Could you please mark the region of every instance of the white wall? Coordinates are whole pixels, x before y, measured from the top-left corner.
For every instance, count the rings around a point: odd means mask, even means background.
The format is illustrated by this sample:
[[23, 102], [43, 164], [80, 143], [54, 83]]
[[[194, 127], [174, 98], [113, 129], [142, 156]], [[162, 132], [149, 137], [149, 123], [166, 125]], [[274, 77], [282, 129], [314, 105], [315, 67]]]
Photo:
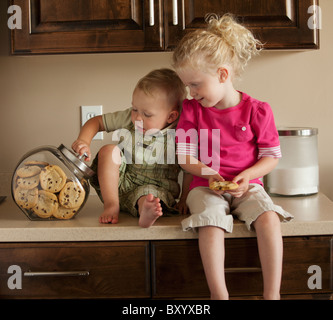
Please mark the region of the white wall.
[[[80, 106], [102, 104], [105, 112], [123, 109], [130, 106], [132, 90], [138, 79], [154, 68], [170, 67], [171, 53], [88, 54], [62, 55], [51, 55], [24, 57], [9, 55], [9, 40], [7, 24], [7, 1], [1, 1], [0, 8], [0, 94], [1, 100], [0, 111], [0, 173], [11, 173], [20, 157], [28, 150], [41, 145], [49, 144], [57, 146], [62, 143], [69, 147], [78, 134], [80, 126]], [[274, 110], [277, 125], [286, 126], [310, 126], [319, 128], [320, 189], [333, 200], [333, 147], [332, 138], [333, 104], [328, 95], [333, 91], [332, 77], [333, 71], [333, 20], [330, 15], [333, 11], [333, 0], [320, 0], [323, 16], [323, 27], [321, 31], [321, 49], [313, 51], [265, 51], [258, 57], [251, 61], [238, 88], [259, 99], [269, 102]], [[108, 142], [108, 138], [101, 142], [93, 142], [93, 151], [96, 152], [102, 144]]]

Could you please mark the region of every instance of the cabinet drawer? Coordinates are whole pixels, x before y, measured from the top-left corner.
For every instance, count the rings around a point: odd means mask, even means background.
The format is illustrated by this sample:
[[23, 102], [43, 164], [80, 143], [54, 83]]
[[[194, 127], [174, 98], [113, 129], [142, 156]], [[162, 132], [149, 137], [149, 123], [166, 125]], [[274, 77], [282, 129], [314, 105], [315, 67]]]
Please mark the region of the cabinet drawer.
[[[185, 241], [157, 241], [152, 243], [152, 261], [153, 267], [152, 282], [153, 297], [161, 298], [210, 297], [201, 261], [197, 240], [187, 240]], [[281, 294], [301, 294], [332, 293], [330, 281], [333, 266], [330, 260], [333, 255], [329, 237], [292, 237], [284, 239], [284, 247], [283, 270], [281, 289]], [[247, 239], [226, 239], [225, 244], [226, 248], [225, 261], [226, 282], [230, 296], [261, 296], [263, 292], [263, 282], [256, 237]], [[312, 274], [308, 274], [308, 268], [313, 265], [319, 266], [322, 273], [321, 277], [322, 289], [312, 289], [308, 287], [308, 281]]]
[[155, 298], [179, 298], [204, 297], [209, 295], [208, 286], [207, 286], [199, 252], [197, 241], [193, 240], [194, 241], [156, 241], [152, 242], [151, 251], [152, 249], [152, 296]]
[[[0, 298], [119, 298], [150, 297], [150, 274], [149, 251], [149, 242], [143, 241], [142, 242], [88, 243], [72, 243], [0, 244]], [[19, 266], [22, 274], [21, 281], [21, 289], [10, 289], [7, 282], [10, 277], [19, 276], [17, 272], [9, 272], [8, 268], [14, 265]]]
[[[283, 272], [281, 290], [282, 293], [290, 294], [307, 293], [311, 294], [320, 293], [332, 293], [333, 289], [330, 282], [333, 276], [333, 261], [331, 261], [333, 254], [332, 241], [329, 236], [324, 236], [320, 237], [292, 237], [284, 239], [284, 255]], [[308, 284], [310, 276], [317, 277], [314, 281], [317, 285], [321, 284], [321, 289], [315, 288], [309, 288]], [[312, 271], [308, 272], [309, 267], [314, 266], [322, 274]], [[310, 283], [314, 282], [310, 279]]]
[[[152, 244], [153, 282], [153, 296], [158, 298], [187, 297], [209, 297], [209, 291], [207, 286], [197, 242], [196, 240], [189, 240], [187, 241], [165, 241], [155, 242]], [[226, 239], [226, 259], [225, 264], [226, 280], [230, 295], [239, 295], [243, 294], [245, 289], [251, 294], [262, 294], [262, 276], [260, 266], [260, 262], [258, 257], [256, 239], [247, 239], [245, 243], [243, 239]]]

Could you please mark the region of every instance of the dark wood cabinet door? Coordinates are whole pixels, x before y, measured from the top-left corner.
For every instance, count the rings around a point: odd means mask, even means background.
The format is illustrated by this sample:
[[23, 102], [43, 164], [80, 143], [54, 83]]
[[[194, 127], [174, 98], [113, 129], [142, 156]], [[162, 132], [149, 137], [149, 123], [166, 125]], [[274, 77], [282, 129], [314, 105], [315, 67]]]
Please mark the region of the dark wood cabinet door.
[[235, 15], [239, 21], [252, 30], [256, 37], [262, 41], [266, 49], [319, 49], [319, 29], [313, 24], [314, 18], [320, 16], [313, 13], [313, 5], [319, 10], [318, 4], [318, 0], [219, 0], [204, 1], [198, 0], [186, 0], [182, 1], [178, 0], [178, 26], [172, 25], [172, 17], [173, 13], [171, 1], [165, 1], [164, 8], [166, 17], [164, 25], [166, 30], [166, 45], [168, 49], [173, 49], [183, 35], [187, 32], [206, 27], [206, 18], [211, 14], [216, 14], [220, 16], [226, 13], [231, 13]]
[[[152, 260], [152, 294], [154, 298], [205, 298], [210, 297], [200, 256], [197, 240], [183, 240], [181, 241], [153, 241], [151, 246]], [[331, 280], [333, 269], [331, 258], [333, 241], [328, 235], [320, 237], [290, 237], [284, 238], [284, 248], [283, 269], [281, 289], [281, 295], [290, 297], [295, 296], [308, 296], [312, 298], [319, 294], [331, 297], [333, 292]], [[247, 239], [225, 239], [225, 276], [230, 297], [248, 297], [261, 296], [263, 291], [263, 282], [256, 237]], [[312, 274], [308, 271], [311, 265], [321, 269], [320, 282], [320, 288], [311, 288], [308, 281]]]
[[[152, 295], [156, 298], [209, 298], [209, 292], [202, 264], [197, 241], [195, 240], [187, 240], [183, 241], [152, 241]], [[262, 294], [262, 274], [257, 249], [256, 239], [227, 239], [225, 245], [226, 254], [225, 266], [226, 280], [229, 292], [231, 296], [253, 295], [258, 295]]]
[[231, 13], [237, 16], [239, 20], [252, 30], [257, 38], [263, 42], [266, 49], [319, 49], [319, 30], [313, 23], [320, 14], [316, 15], [313, 11], [314, 7], [319, 9], [317, 0], [212, 0], [206, 1], [194, 0], [49, 0], [11, 0], [10, 4], [19, 5], [22, 12], [22, 29], [12, 29], [12, 54], [64, 53], [125, 52], [161, 51], [173, 49], [186, 32], [206, 27], [206, 16], [213, 13], [220, 15]]
[[[150, 298], [150, 250], [148, 241], [139, 241], [135, 242], [99, 242], [55, 243], [31, 243], [17, 244], [13, 243], [0, 245], [0, 299], [7, 298], [41, 299], [46, 298], [50, 299], [109, 298]], [[20, 288], [16, 287], [20, 281]], [[11, 270], [14, 266], [15, 271]]]
[[[12, 0], [12, 4], [20, 6], [22, 11], [22, 29], [13, 29], [12, 34], [12, 53], [62, 53], [99, 52], [156, 51], [163, 50], [164, 46], [162, 32], [161, 1], [154, 1], [153, 9], [149, 5], [149, 0], [45, 0]], [[152, 15], [154, 22], [150, 19]]]

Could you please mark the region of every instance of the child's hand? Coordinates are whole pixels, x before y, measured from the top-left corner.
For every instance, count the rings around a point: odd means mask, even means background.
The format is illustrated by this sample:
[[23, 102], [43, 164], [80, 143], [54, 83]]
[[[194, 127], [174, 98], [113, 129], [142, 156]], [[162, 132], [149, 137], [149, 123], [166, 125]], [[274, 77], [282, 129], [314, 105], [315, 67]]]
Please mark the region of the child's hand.
[[188, 208], [186, 204], [186, 199], [184, 199], [180, 198], [179, 202], [174, 206], [180, 213], [180, 214], [185, 215], [188, 213]]
[[[225, 181], [225, 180], [219, 173], [215, 173], [217, 174], [211, 175], [208, 179], [209, 186], [212, 182], [217, 181]], [[215, 193], [219, 195], [221, 195], [225, 193], [225, 191], [221, 190], [214, 190]]]
[[91, 157], [91, 153], [89, 143], [88, 145], [85, 141], [77, 139], [77, 140], [74, 141], [72, 145], [72, 149], [81, 156], [82, 155], [85, 153], [87, 154], [87, 158], [85, 158], [85, 161], [90, 161]]
[[231, 195], [237, 198], [239, 198], [245, 193], [246, 193], [249, 187], [249, 176], [242, 172], [231, 181], [238, 184], [240, 186], [235, 190], [231, 190], [227, 192], [231, 194]]

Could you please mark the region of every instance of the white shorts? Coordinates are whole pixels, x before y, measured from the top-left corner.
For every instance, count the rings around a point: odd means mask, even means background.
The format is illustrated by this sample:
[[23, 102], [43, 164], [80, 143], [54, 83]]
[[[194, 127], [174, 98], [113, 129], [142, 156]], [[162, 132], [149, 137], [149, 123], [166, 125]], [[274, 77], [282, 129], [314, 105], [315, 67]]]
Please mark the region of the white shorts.
[[227, 193], [222, 195], [218, 195], [213, 191], [207, 187], [197, 187], [191, 190], [187, 198], [186, 203], [192, 215], [182, 221], [182, 227], [184, 231], [206, 226], [214, 226], [219, 227], [230, 233], [233, 229], [233, 215], [245, 223], [249, 231], [252, 229], [251, 225], [261, 214], [267, 211], [275, 211], [279, 216], [281, 221], [285, 222], [294, 219], [292, 215], [279, 206], [274, 204], [272, 200], [261, 185], [257, 184], [250, 184], [249, 189], [242, 197], [236, 198]]

